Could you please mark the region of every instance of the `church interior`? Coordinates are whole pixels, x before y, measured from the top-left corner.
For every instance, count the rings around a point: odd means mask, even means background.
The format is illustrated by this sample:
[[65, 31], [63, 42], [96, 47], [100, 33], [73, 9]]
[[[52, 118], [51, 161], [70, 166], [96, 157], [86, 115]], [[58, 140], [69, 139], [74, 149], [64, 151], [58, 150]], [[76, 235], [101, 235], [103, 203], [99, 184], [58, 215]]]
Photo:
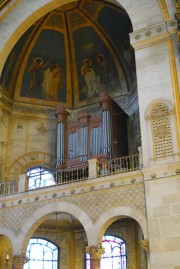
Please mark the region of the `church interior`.
[[180, 0], [141, 0], [137, 1], [123, 0], [2, 0], [0, 4], [0, 269], [180, 269], [180, 87]]

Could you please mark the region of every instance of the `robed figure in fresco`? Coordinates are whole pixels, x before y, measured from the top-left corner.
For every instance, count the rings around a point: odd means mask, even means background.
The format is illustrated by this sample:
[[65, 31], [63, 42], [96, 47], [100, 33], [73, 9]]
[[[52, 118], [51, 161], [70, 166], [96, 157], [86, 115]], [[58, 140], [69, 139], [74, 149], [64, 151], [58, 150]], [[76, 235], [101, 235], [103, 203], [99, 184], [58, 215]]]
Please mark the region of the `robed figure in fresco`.
[[58, 91], [63, 89], [63, 76], [61, 66], [58, 64], [51, 64], [51, 66], [47, 69], [44, 72], [42, 87], [43, 98], [49, 100], [58, 100]]
[[37, 95], [37, 91], [41, 91], [42, 75], [42, 68], [43, 68], [47, 67], [50, 62], [50, 59], [48, 62], [44, 63], [42, 58], [38, 57], [34, 58], [33, 57], [33, 62], [29, 67], [28, 72], [31, 73], [31, 77], [28, 89], [27, 97], [28, 96], [36, 97]]
[[87, 58], [89, 59], [84, 59], [83, 63], [81, 67], [81, 73], [84, 78], [85, 82], [87, 87], [88, 97], [91, 97], [98, 94], [99, 92], [98, 83], [96, 77], [95, 72], [91, 66], [91, 59]]

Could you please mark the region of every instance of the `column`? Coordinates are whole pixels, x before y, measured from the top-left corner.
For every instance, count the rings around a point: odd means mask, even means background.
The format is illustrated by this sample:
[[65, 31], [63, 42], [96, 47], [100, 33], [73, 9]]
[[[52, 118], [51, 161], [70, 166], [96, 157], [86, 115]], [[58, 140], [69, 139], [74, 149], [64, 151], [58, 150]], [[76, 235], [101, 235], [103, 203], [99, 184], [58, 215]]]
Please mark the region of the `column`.
[[86, 246], [85, 252], [89, 254], [90, 256], [90, 269], [100, 269], [100, 262], [102, 254], [104, 254], [104, 250], [105, 251], [99, 243], [97, 246]]
[[108, 153], [111, 157], [111, 150], [112, 152], [111, 145], [111, 131], [112, 127], [111, 118], [111, 108], [112, 100], [106, 91], [103, 91], [100, 96], [100, 97], [99, 101], [103, 112], [102, 116], [103, 124], [103, 154], [107, 155]]
[[57, 162], [59, 167], [62, 168], [63, 168], [65, 164], [65, 160], [67, 159], [67, 135], [66, 137], [67, 132], [66, 128], [67, 124], [67, 118], [69, 114], [65, 109], [63, 106], [57, 106], [55, 110], [56, 116], [58, 120], [57, 131]]
[[23, 269], [24, 264], [28, 262], [28, 259], [25, 254], [22, 254], [18, 255], [14, 255], [12, 258], [12, 263], [14, 267], [12, 268], [15, 269]]

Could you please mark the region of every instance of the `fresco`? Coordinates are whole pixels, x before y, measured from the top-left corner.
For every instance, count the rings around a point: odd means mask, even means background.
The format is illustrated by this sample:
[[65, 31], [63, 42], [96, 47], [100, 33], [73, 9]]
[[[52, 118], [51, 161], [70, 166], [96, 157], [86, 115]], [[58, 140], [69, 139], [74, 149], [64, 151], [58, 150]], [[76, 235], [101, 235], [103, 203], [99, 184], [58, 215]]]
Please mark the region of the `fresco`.
[[[20, 69], [16, 70], [18, 68], [14, 68], [20, 63], [19, 57], [22, 51], [24, 44], [28, 37], [31, 33], [34, 27], [33, 25], [32, 27], [27, 30], [26, 32], [16, 44], [13, 48], [8, 57], [6, 61], [5, 65], [3, 69], [2, 75], [0, 79], [0, 86], [6, 91], [7, 91], [10, 96], [14, 96], [13, 95], [15, 84], [15, 82], [17, 78], [17, 74], [19, 70]], [[13, 82], [12, 84], [12, 80], [13, 78]]]
[[[34, 46], [31, 51], [24, 74], [22, 83], [21, 92], [21, 97], [28, 97], [48, 100], [51, 101], [57, 101], [66, 102], [66, 64], [65, 57], [64, 38], [63, 34], [57, 31], [47, 30], [43, 30], [38, 37]], [[54, 40], [56, 42], [51, 42]]]
[[109, 50], [105, 44], [93, 28], [94, 27], [86, 27], [79, 29], [73, 33], [74, 42], [76, 59], [77, 65], [77, 72], [79, 88], [79, 100], [80, 102], [87, 98], [99, 96], [101, 91], [106, 88], [107, 91], [110, 92], [118, 90], [121, 88], [121, 84], [116, 67]]
[[[134, 51], [130, 44], [130, 42], [129, 33], [133, 32], [132, 26], [128, 16], [121, 10], [120, 12], [118, 9], [112, 8], [105, 6], [101, 11], [98, 17], [98, 22], [100, 25], [106, 32], [111, 38], [116, 46], [121, 57], [127, 77], [129, 81], [129, 83], [132, 83], [136, 76], [135, 62]], [[123, 30], [126, 29], [126, 31]], [[117, 29], [118, 26], [118, 31]]]

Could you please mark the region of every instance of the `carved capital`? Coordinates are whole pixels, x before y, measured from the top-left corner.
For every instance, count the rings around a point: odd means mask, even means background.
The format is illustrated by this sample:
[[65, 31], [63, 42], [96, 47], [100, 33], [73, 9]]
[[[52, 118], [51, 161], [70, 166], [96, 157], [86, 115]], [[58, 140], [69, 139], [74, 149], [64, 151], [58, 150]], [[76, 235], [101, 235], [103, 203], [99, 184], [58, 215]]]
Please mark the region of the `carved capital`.
[[146, 239], [142, 240], [141, 244], [142, 242], [142, 247], [148, 255], [149, 253], [149, 240], [147, 239]]
[[24, 264], [28, 262], [28, 257], [27, 259], [26, 254], [21, 254], [19, 255], [14, 255], [12, 258], [12, 262], [14, 266], [15, 269], [18, 268], [23, 268]]
[[102, 255], [103, 253], [104, 255], [105, 249], [99, 244], [96, 246], [86, 246], [85, 252], [89, 254], [90, 254], [92, 260], [93, 259], [100, 259]]

